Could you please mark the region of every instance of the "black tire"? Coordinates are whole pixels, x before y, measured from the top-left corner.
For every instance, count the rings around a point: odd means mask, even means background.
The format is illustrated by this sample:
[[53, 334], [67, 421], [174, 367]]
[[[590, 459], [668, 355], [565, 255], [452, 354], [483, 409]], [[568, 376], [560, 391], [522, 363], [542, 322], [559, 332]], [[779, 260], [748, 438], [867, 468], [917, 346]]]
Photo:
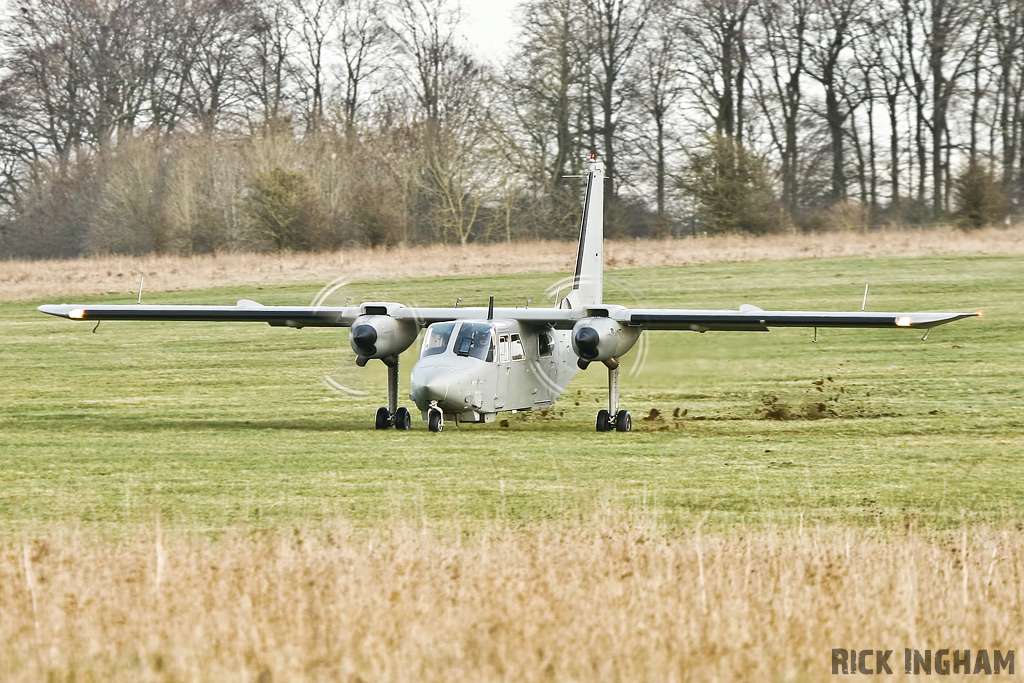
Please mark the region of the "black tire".
[[606, 432], [612, 429], [611, 413], [607, 410], [603, 409], [597, 413], [596, 428], [598, 432]]
[[391, 418], [388, 408], [384, 407], [380, 407], [376, 412], [375, 421], [375, 427], [379, 430], [389, 429], [392, 425]]
[[433, 411], [433, 410], [428, 413], [428, 429], [432, 432], [442, 432], [444, 427], [443, 416], [439, 411]]
[[620, 432], [627, 432], [631, 431], [632, 423], [631, 416], [629, 412], [625, 410], [621, 410], [616, 414], [615, 421], [615, 429]]
[[411, 415], [409, 410], [404, 407], [399, 407], [395, 414], [394, 425], [397, 430], [408, 431], [411, 427]]

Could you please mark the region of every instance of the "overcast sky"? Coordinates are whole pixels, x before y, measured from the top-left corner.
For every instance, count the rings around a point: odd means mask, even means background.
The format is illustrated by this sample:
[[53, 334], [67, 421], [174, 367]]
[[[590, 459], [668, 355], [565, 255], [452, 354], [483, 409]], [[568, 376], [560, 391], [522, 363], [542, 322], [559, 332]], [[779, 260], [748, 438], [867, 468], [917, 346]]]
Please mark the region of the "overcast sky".
[[463, 31], [478, 56], [491, 60], [498, 59], [504, 55], [515, 33], [513, 18], [514, 8], [519, 4], [519, 0], [463, 0], [463, 8], [465, 17]]

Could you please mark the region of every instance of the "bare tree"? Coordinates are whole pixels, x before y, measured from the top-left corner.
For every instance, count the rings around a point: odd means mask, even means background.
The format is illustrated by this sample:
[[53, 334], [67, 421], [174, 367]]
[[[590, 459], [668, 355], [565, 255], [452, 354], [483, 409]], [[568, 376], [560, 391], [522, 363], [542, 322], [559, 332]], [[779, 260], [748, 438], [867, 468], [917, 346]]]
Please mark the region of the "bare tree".
[[771, 0], [757, 5], [757, 15], [761, 25], [761, 38], [758, 51], [764, 62], [755, 85], [762, 115], [781, 162], [782, 203], [791, 216], [797, 215], [800, 193], [799, 173], [800, 149], [798, 133], [804, 97], [801, 79], [804, 75], [806, 46], [806, 35], [811, 6], [810, 0], [796, 0], [790, 3]]
[[325, 53], [334, 33], [338, 21], [339, 7], [337, 0], [292, 0], [296, 15], [299, 21], [298, 33], [300, 37], [302, 57], [299, 61], [301, 68], [303, 92], [305, 92], [306, 108], [305, 114], [308, 132], [314, 132], [319, 128], [324, 116], [325, 88], [326, 70], [324, 64]]
[[951, 103], [960, 79], [969, 73], [971, 62], [971, 55], [977, 44], [978, 34], [964, 38], [970, 34], [968, 30], [975, 18], [975, 4], [967, 0], [925, 0], [925, 32], [932, 91], [932, 116], [930, 124], [932, 136], [932, 202], [933, 216], [938, 219], [948, 208], [946, 187], [949, 176], [949, 138], [948, 121]]
[[992, 129], [997, 130], [1001, 149], [1001, 167], [1003, 190], [1009, 198], [1021, 200], [1024, 194], [1018, 160], [1024, 165], [1024, 157], [1021, 153], [1022, 137], [1024, 133], [1024, 0], [999, 0], [985, 4], [986, 15], [990, 18], [989, 25], [995, 51], [997, 125]]
[[899, 119], [901, 109], [904, 105], [904, 97], [907, 93], [908, 75], [907, 45], [903, 40], [901, 23], [896, 7], [887, 6], [879, 9], [871, 30], [862, 44], [866, 59], [872, 64], [873, 81], [884, 104], [889, 131], [888, 150], [888, 174], [890, 189], [890, 202], [893, 214], [899, 219], [902, 192], [901, 175], [901, 127]]
[[246, 89], [245, 105], [250, 117], [256, 119], [255, 124], [272, 133], [282, 125], [288, 114], [287, 105], [294, 95], [293, 90], [295, 68], [292, 58], [294, 35], [294, 12], [292, 0], [266, 0], [253, 14], [253, 29], [246, 45], [247, 56], [240, 75]]
[[684, 8], [680, 30], [685, 38], [682, 57], [690, 62], [689, 71], [695, 85], [694, 98], [704, 118], [712, 123], [716, 135], [734, 140], [739, 145], [743, 145], [745, 108], [744, 103], [749, 57], [746, 46], [747, 21], [755, 0], [696, 0]]
[[807, 53], [806, 70], [809, 76], [818, 81], [824, 91], [824, 117], [829, 133], [831, 149], [831, 186], [828, 199], [834, 203], [847, 197], [844, 142], [847, 136], [846, 123], [854, 108], [850, 89], [858, 87], [849, 56], [865, 33], [865, 25], [862, 20], [869, 8], [865, 0], [814, 0], [807, 36]]
[[655, 234], [667, 234], [666, 199], [669, 150], [677, 145], [677, 136], [672, 132], [671, 115], [686, 93], [683, 67], [679, 59], [680, 39], [678, 32], [678, 18], [666, 2], [653, 8], [649, 22], [636, 52], [636, 57], [627, 73], [625, 92], [632, 107], [640, 111], [635, 127], [633, 147], [653, 168], [655, 183]]
[[628, 65], [641, 36], [652, 6], [649, 0], [582, 0], [586, 15], [589, 41], [589, 52], [599, 60], [599, 67], [592, 71], [593, 83], [597, 92], [600, 120], [599, 127], [594, 131], [602, 141], [604, 163], [609, 184], [607, 192], [613, 197], [617, 194], [616, 139], [621, 122], [617, 119], [622, 111], [622, 91], [620, 79]]
[[506, 160], [533, 186], [549, 197], [560, 194], [562, 175], [578, 169], [583, 153], [581, 137], [582, 101], [585, 73], [582, 61], [580, 35], [585, 31], [572, 0], [535, 0], [522, 6], [520, 17], [520, 44], [505, 65], [496, 84], [498, 91], [492, 104], [492, 131]]
[[433, 126], [440, 126], [446, 116], [454, 112], [448, 101], [449, 91], [460, 73], [472, 68], [472, 59], [460, 49], [457, 28], [460, 12], [453, 0], [395, 0], [395, 5], [390, 17], [389, 27], [398, 42], [404, 62], [401, 71], [417, 103], [419, 116]]
[[249, 5], [243, 0], [188, 0], [192, 10], [182, 17], [184, 35], [177, 61], [186, 85], [184, 97], [187, 109], [204, 130], [209, 132], [217, 129], [225, 115], [235, 114], [244, 96], [240, 74], [243, 68], [244, 54], [243, 47], [259, 24], [251, 14]]
[[125, 43], [133, 45], [132, 27], [123, 25], [130, 20], [127, 10], [120, 13], [118, 5], [76, 3], [69, 0], [38, 4], [22, 0], [13, 15], [13, 22], [5, 25], [0, 36], [7, 47], [7, 67], [12, 75], [7, 85], [18, 89], [25, 100], [27, 118], [24, 122], [27, 136], [35, 138], [42, 152], [66, 158], [76, 146], [86, 144], [94, 145], [110, 140], [116, 126], [130, 126], [138, 112], [138, 99], [129, 75], [136, 61], [126, 54], [131, 49], [114, 47], [112, 35], [117, 27], [126, 30]]
[[340, 82], [341, 104], [343, 125], [347, 137], [351, 137], [356, 130], [360, 111], [367, 96], [366, 89], [367, 83], [384, 70], [385, 65], [391, 58], [390, 51], [393, 44], [386, 24], [373, 0], [346, 0], [340, 8], [338, 48], [342, 59]]

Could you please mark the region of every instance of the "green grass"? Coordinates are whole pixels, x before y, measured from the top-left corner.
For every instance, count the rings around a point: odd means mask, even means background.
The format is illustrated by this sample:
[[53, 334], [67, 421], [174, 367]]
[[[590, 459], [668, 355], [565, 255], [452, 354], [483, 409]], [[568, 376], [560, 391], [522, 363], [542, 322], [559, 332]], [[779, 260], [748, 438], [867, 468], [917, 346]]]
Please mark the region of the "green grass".
[[[373, 411], [384, 401], [383, 367], [351, 368], [346, 331], [276, 329], [264, 325], [107, 322], [93, 335], [90, 325], [47, 317], [33, 310], [40, 302], [0, 303], [0, 536], [71, 524], [118, 536], [159, 516], [166, 528], [213, 533], [230, 526], [316, 525], [339, 516], [372, 527], [397, 518], [455, 530], [593, 518], [594, 513], [652, 518], [668, 528], [698, 524], [724, 528], [750, 524], [957, 525], [962, 511], [979, 523], [1014, 523], [1024, 518], [1024, 341], [1024, 259], [1017, 257], [805, 260], [611, 271], [605, 298], [632, 305], [712, 308], [751, 303], [767, 308], [859, 310], [864, 283], [872, 284], [867, 307], [874, 310], [985, 310], [985, 317], [934, 329], [925, 343], [915, 331], [822, 331], [814, 345], [811, 329], [753, 333], [650, 333], [648, 360], [639, 368], [626, 363], [622, 401], [634, 414], [633, 434], [595, 433], [593, 417], [605, 401], [605, 373], [599, 367], [580, 374], [550, 413], [506, 415], [510, 425], [470, 425], [433, 435], [417, 420], [409, 434], [372, 430]], [[500, 306], [541, 300], [554, 275], [363, 282], [347, 289], [356, 297], [424, 305], [484, 304], [492, 293]], [[147, 303], [229, 303], [253, 297], [267, 304], [309, 303], [320, 287], [315, 285], [148, 294]], [[372, 391], [361, 399], [331, 392], [322, 380], [325, 374]], [[796, 419], [764, 419], [768, 407], [783, 408]], [[412, 352], [405, 354], [402, 396], [407, 395]], [[129, 303], [111, 295], [77, 300]], [[653, 407], [660, 419], [642, 420]]]

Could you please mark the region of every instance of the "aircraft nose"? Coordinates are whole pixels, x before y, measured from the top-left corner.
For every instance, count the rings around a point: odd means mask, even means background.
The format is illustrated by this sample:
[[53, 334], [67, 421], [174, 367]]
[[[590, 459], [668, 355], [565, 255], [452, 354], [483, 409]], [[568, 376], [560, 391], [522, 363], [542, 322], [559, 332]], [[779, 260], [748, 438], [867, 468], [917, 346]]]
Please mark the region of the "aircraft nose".
[[421, 410], [425, 410], [432, 401], [436, 401], [446, 412], [460, 412], [477, 409], [482, 405], [484, 380], [482, 373], [484, 364], [477, 360], [464, 361], [466, 359], [451, 359], [456, 362], [432, 364], [417, 363], [410, 378], [411, 390], [410, 396]]
[[418, 406], [426, 406], [432, 401], [442, 402], [448, 395], [451, 388], [449, 380], [451, 370], [440, 367], [432, 367], [430, 368], [414, 368], [411, 378], [411, 396]]

